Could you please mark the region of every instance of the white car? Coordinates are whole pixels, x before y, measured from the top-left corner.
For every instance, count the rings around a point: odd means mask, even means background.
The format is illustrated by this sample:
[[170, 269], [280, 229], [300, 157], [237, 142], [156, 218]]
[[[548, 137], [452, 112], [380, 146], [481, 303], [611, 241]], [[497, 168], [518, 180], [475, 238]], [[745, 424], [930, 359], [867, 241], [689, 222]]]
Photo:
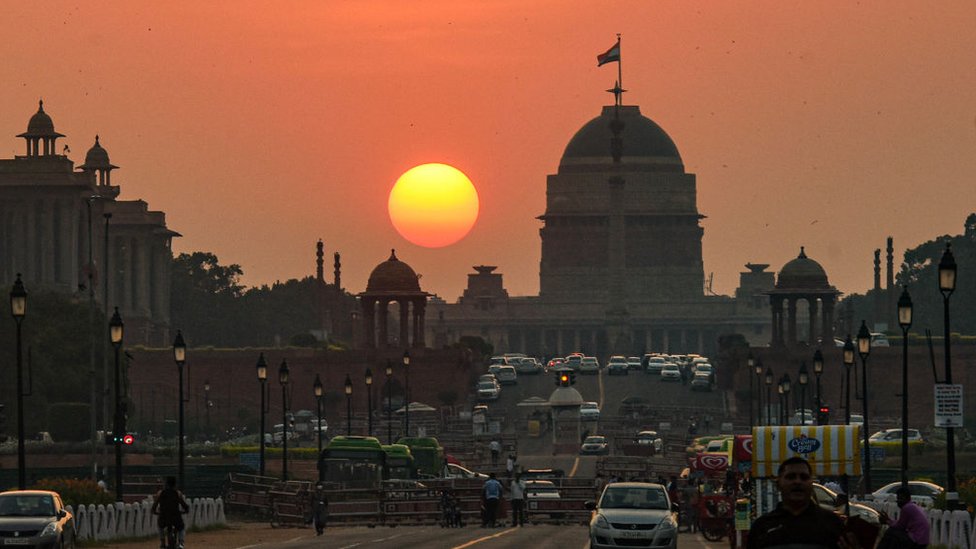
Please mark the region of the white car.
[[628, 370], [641, 370], [642, 368], [641, 361], [640, 357], [632, 356], [627, 358], [627, 364]]
[[541, 373], [543, 369], [542, 365], [534, 358], [521, 358], [514, 366], [515, 369], [518, 374], [524, 374], [533, 375]]
[[664, 487], [659, 484], [632, 482], [621, 482], [607, 485], [597, 503], [590, 501], [586, 502], [586, 508], [593, 511], [589, 527], [590, 549], [616, 548], [622, 546], [647, 547], [676, 549], [678, 535], [676, 509], [672, 505]]
[[481, 381], [478, 383], [477, 392], [478, 400], [483, 401], [492, 401], [497, 400], [500, 396], [500, 388], [494, 381]]
[[[932, 483], [923, 481], [910, 481], [908, 483], [912, 501], [924, 508], [931, 508], [936, 498], [945, 491], [942, 487]], [[884, 486], [871, 494], [866, 494], [865, 499], [869, 501], [896, 501], [896, 492], [901, 486], [901, 482], [895, 482]]]
[[863, 426], [864, 422], [863, 414], [859, 414], [851, 413], [850, 416], [850, 425], [859, 425]]
[[666, 358], [659, 356], [652, 356], [648, 358], [646, 367], [645, 368], [645, 373], [653, 375], [659, 375], [664, 366], [666, 362]]
[[601, 411], [597, 402], [594, 402], [583, 402], [580, 406], [580, 421], [595, 421], [599, 420]]
[[548, 500], [561, 499], [558, 489], [552, 481], [546, 480], [529, 480], [525, 482], [524, 496], [526, 501]]
[[661, 371], [660, 375], [661, 381], [681, 381], [681, 373], [679, 368], [677, 364], [671, 363], [665, 363]]
[[583, 357], [579, 367], [579, 373], [595, 374], [599, 374], [600, 369], [600, 365], [598, 361], [595, 357]]
[[517, 383], [517, 372], [513, 366], [500, 366], [495, 374], [495, 376], [502, 385], [512, 385]]
[[653, 446], [655, 453], [661, 453], [663, 450], [663, 440], [656, 431], [641, 431], [636, 434], [635, 440], [636, 444], [641, 446], [648, 445]]
[[598, 435], [586, 436], [579, 450], [581, 455], [605, 455], [609, 454], [609, 449], [608, 442], [605, 436]]

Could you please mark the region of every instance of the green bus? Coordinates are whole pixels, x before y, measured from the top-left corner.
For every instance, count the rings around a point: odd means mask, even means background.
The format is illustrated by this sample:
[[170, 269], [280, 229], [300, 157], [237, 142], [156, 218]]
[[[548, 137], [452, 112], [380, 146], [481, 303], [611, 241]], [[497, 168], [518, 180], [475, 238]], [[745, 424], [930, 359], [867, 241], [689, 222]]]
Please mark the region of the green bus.
[[415, 465], [420, 473], [436, 477], [440, 476], [444, 457], [444, 450], [435, 437], [403, 437], [398, 440], [397, 444], [405, 445], [409, 447], [414, 459]]
[[331, 439], [320, 455], [319, 464], [320, 479], [327, 482], [349, 484], [366, 487], [377, 486], [385, 477], [387, 453], [377, 438], [373, 437], [353, 436], [336, 436]]
[[381, 445], [385, 453], [386, 467], [384, 474], [384, 480], [393, 479], [414, 479], [418, 476], [414, 458], [409, 447], [402, 444], [394, 444], [390, 445]]

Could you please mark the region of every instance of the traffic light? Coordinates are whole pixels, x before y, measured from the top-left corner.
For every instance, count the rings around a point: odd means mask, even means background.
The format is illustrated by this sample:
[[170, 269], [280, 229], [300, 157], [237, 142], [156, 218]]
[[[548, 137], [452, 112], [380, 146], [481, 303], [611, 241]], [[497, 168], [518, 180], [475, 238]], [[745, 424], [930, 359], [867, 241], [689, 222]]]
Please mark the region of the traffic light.
[[574, 370], [570, 370], [569, 373], [569, 385], [575, 385], [576, 379], [576, 371]]
[[124, 433], [119, 435], [115, 435], [111, 433], [106, 433], [105, 438], [105, 443], [108, 445], [114, 445], [118, 444], [127, 445], [131, 445], [135, 443], [135, 438], [133, 434], [129, 433]]
[[829, 406], [821, 405], [818, 411], [817, 418], [817, 425], [828, 425], [829, 421], [830, 411]]
[[560, 387], [568, 387], [570, 384], [570, 372], [562, 371], [558, 373], [556, 381], [556, 385]]

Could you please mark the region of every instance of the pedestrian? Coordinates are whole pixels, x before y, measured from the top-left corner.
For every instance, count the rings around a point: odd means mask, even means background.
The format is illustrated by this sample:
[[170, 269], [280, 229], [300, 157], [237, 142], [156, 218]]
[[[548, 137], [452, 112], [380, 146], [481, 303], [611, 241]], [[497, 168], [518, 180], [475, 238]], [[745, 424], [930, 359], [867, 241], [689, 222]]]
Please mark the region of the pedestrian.
[[758, 549], [780, 547], [838, 548], [860, 547], [852, 533], [845, 535], [841, 518], [831, 511], [823, 509], [812, 500], [813, 484], [812, 470], [808, 461], [798, 456], [794, 456], [781, 463], [777, 475], [777, 484], [781, 497], [780, 503], [771, 511], [761, 516], [753, 523], [748, 536], [748, 549]]
[[501, 444], [497, 439], [493, 439], [489, 444], [489, 448], [491, 457], [491, 462], [492, 466], [497, 466], [498, 462], [498, 458], [501, 450]]
[[711, 422], [713, 417], [709, 414], [705, 414], [703, 418], [704, 427], [704, 431], [707, 433], [709, 431]]
[[524, 526], [525, 519], [524, 496], [525, 485], [521, 478], [521, 474], [517, 474], [515, 478], [511, 480], [509, 490], [510, 494], [512, 517], [512, 526]]
[[879, 543], [878, 549], [919, 549], [927, 547], [930, 541], [930, 524], [923, 510], [911, 500], [911, 492], [907, 487], [903, 486], [896, 490], [896, 502], [900, 510], [897, 520], [891, 519], [884, 511], [880, 512], [881, 523], [890, 525]]
[[449, 478], [451, 476], [451, 472], [448, 459], [445, 457], [442, 462], [441, 471], [441, 477], [445, 478]]
[[506, 470], [508, 478], [512, 478], [514, 470], [515, 464], [515, 457], [513, 454], [509, 454], [506, 461]]
[[496, 527], [496, 516], [502, 493], [502, 485], [496, 478], [495, 472], [491, 472], [488, 479], [485, 483], [482, 491], [485, 504], [485, 516], [483, 526]]
[[322, 535], [326, 526], [327, 515], [329, 502], [322, 483], [318, 482], [310, 498], [310, 504], [311, 520], [318, 536]]
[[594, 490], [596, 495], [596, 499], [599, 499], [607, 483], [605, 478], [602, 473], [597, 473], [594, 480]]

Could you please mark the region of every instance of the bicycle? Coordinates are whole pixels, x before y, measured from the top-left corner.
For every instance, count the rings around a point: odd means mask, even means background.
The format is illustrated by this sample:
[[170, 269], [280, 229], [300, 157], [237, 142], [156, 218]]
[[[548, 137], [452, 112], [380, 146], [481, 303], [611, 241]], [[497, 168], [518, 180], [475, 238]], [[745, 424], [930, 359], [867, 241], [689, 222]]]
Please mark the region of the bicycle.
[[172, 525], [168, 525], [164, 530], [165, 547], [168, 549], [179, 549], [179, 532], [176, 526]]

